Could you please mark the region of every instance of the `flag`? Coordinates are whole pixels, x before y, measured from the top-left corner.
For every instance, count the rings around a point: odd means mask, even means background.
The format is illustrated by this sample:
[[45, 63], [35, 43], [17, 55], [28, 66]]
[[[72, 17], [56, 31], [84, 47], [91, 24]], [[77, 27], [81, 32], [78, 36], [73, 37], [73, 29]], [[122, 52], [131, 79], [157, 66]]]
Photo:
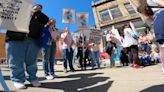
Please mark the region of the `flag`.
[[32, 8], [32, 4], [34, 0], [0, 0], [0, 28], [1, 28], [13, 31], [19, 32], [23, 32], [28, 33], [29, 31], [29, 25], [31, 12]]
[[79, 13], [77, 14], [78, 22], [78, 29], [81, 30], [87, 30], [88, 28], [88, 15], [90, 14], [86, 13]]
[[75, 21], [75, 11], [72, 9], [63, 9], [63, 14], [62, 23], [71, 24], [73, 24]]

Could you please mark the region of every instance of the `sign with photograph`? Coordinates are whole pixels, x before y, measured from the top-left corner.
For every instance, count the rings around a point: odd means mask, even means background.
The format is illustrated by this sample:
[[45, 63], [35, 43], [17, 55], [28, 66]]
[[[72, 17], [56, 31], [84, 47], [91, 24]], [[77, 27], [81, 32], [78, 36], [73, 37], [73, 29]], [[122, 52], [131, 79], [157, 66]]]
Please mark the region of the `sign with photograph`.
[[71, 24], [73, 24], [75, 21], [75, 11], [72, 9], [63, 9], [63, 16], [62, 23]]
[[14, 31], [20, 32], [24, 32], [28, 33], [29, 31], [29, 24], [32, 7], [32, 4], [34, 0], [0, 0], [0, 28], [1, 28]]
[[88, 20], [89, 14], [87, 13], [79, 13], [77, 14], [78, 22], [78, 30], [87, 30], [88, 28]]

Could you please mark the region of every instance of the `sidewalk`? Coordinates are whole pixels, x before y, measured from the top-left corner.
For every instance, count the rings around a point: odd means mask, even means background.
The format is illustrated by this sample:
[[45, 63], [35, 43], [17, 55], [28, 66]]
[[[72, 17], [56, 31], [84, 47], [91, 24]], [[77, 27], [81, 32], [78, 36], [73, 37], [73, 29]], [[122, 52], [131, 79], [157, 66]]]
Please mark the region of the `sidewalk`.
[[[59, 64], [55, 66], [56, 71], [56, 75], [59, 77], [52, 80], [45, 80], [43, 76], [42, 64], [40, 61], [38, 64], [39, 67], [38, 72], [39, 80], [42, 84], [42, 87], [31, 87], [31, 86], [28, 81], [24, 84], [27, 84], [28, 88], [24, 90], [19, 90], [14, 88], [10, 80], [9, 79], [9, 71], [6, 65], [1, 65], [2, 71], [3, 74], [9, 88], [12, 92], [164, 92], [164, 75], [161, 74], [161, 66], [159, 65], [155, 65], [146, 67], [142, 69], [132, 69], [127, 67], [119, 68], [113, 68], [111, 69], [107, 67], [105, 67], [101, 69], [94, 70], [80, 71], [64, 73], [62, 63], [59, 62]], [[3, 89], [0, 85], [0, 91], [3, 91]]]

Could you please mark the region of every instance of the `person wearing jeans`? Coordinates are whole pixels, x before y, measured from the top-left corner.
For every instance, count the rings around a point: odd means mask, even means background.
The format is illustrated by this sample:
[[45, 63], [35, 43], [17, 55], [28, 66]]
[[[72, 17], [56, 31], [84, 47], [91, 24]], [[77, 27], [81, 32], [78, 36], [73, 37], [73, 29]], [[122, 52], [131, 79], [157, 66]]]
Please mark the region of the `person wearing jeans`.
[[[49, 31], [49, 35], [48, 37], [49, 41], [47, 42], [47, 46], [46, 46], [42, 48], [43, 62], [43, 66], [44, 74], [46, 79], [53, 79], [55, 77], [54, 70], [55, 55], [56, 53], [56, 46], [57, 34], [56, 36], [57, 32], [57, 29], [55, 27], [56, 21], [53, 19], [52, 18], [49, 22], [49, 24], [47, 26], [48, 29], [45, 31]], [[53, 30], [53, 34], [52, 32]]]
[[[9, 68], [11, 73], [10, 77], [11, 81], [13, 81], [15, 87], [18, 88], [23, 89], [27, 87], [23, 84], [26, 80], [27, 79], [34, 86], [41, 86], [39, 85], [34, 85], [36, 84], [36, 80], [38, 79], [36, 75], [37, 71], [36, 59], [39, 49], [39, 47], [37, 46], [35, 41], [27, 37], [22, 38], [20, 37], [11, 38], [13, 37], [11, 35], [15, 34], [19, 35], [23, 33], [8, 31], [7, 30], [6, 37], [6, 49], [7, 61], [9, 65]], [[27, 72], [28, 76], [26, 77], [25, 75], [25, 71]], [[33, 53], [33, 55], [30, 54]], [[21, 39], [16, 39], [19, 38]], [[25, 69], [26, 67], [26, 70]]]
[[[32, 85], [36, 87], [41, 86], [41, 82], [40, 84], [36, 75], [37, 73], [37, 56], [40, 48], [38, 45], [38, 44], [37, 40], [45, 24], [48, 22], [49, 18], [41, 12], [42, 8], [42, 5], [38, 4], [33, 7], [33, 11], [34, 11], [32, 14], [29, 27], [30, 32], [22, 33], [24, 32], [16, 32], [16, 30], [9, 31], [9, 29], [6, 33], [6, 51], [7, 61], [9, 65], [10, 73], [10, 78], [16, 88], [21, 89], [27, 88], [26, 87], [24, 84], [25, 80], [27, 79]], [[25, 76], [25, 72], [27, 72], [27, 77]], [[39, 21], [39, 25], [38, 23]]]
[[53, 42], [51, 42], [51, 45], [42, 49], [43, 61], [43, 68], [46, 79], [53, 79], [55, 77], [54, 68], [55, 57], [56, 49], [56, 44], [53, 40]]
[[90, 43], [89, 45], [91, 52], [91, 65], [92, 69], [96, 69], [94, 68], [96, 64], [98, 68], [100, 68], [99, 55], [100, 54], [99, 51], [99, 46], [98, 45], [94, 43]]
[[67, 72], [67, 61], [68, 61], [71, 73], [72, 72], [76, 71], [75, 70], [73, 67], [72, 60], [73, 62], [73, 51], [72, 47], [74, 42], [73, 39], [73, 38], [70, 32], [69, 32], [67, 27], [66, 26], [65, 31], [62, 35], [61, 33], [61, 37], [63, 41], [62, 47], [63, 46], [62, 48], [63, 50], [62, 49], [64, 61], [64, 72]]

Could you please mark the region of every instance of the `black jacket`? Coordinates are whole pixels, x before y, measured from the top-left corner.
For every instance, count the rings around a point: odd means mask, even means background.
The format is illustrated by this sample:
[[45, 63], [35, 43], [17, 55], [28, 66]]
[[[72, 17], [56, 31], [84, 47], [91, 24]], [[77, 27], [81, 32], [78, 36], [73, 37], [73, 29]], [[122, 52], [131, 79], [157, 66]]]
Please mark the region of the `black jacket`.
[[28, 37], [32, 38], [37, 40], [40, 36], [41, 34], [42, 29], [43, 31], [44, 26], [49, 20], [49, 18], [44, 14], [40, 11], [38, 11], [34, 13], [30, 21], [29, 29], [30, 31], [28, 35]]
[[8, 30], [7, 29], [6, 36], [6, 40], [5, 38], [6, 42], [13, 41], [25, 41], [23, 40], [27, 37], [27, 33], [20, 32], [16, 32]]

